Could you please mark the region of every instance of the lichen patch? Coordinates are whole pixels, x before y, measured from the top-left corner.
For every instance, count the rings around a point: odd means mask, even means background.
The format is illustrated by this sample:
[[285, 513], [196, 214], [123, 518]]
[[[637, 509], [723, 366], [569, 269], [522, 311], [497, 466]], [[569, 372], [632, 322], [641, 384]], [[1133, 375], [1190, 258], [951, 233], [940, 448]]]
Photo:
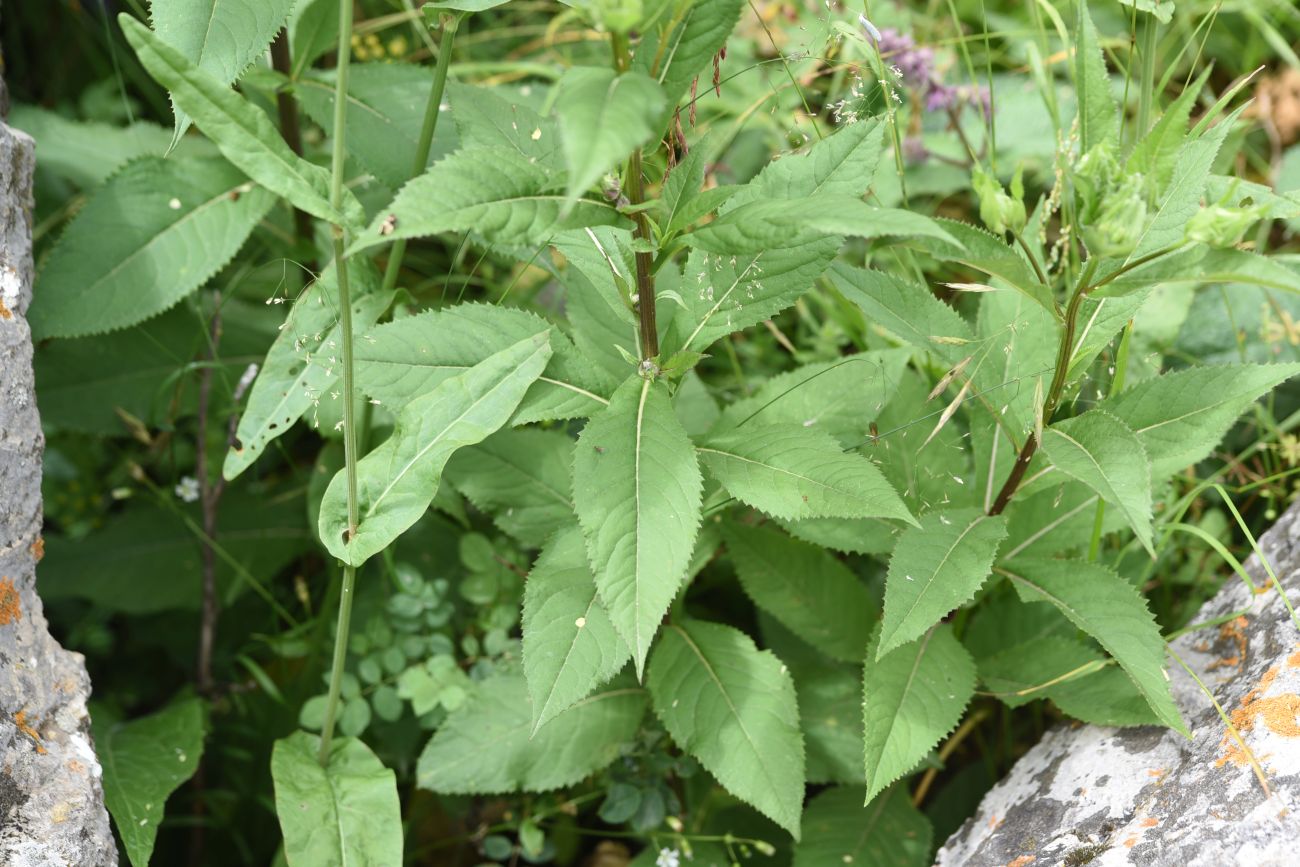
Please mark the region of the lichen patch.
[[5, 626], [20, 621], [22, 617], [21, 601], [12, 579], [3, 576], [0, 580], [0, 626]]

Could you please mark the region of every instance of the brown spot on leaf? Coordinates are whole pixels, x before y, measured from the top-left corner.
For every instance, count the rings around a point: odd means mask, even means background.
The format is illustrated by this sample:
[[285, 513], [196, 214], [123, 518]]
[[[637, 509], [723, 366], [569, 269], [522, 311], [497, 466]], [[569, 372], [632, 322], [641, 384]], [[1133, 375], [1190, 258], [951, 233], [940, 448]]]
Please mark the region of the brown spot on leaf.
[[11, 579], [5, 576], [0, 582], [0, 626], [4, 626], [21, 620], [22, 616], [20, 597]]

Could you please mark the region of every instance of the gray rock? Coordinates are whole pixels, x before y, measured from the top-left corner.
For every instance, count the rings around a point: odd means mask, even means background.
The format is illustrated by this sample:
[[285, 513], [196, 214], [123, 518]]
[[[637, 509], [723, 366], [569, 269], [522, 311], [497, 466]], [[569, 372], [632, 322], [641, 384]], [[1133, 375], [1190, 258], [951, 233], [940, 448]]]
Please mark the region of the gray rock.
[[[1208, 696], [1175, 661], [1170, 672], [1174, 696], [1193, 734], [1191, 741], [1162, 728], [1057, 727], [1015, 764], [1010, 774], [985, 796], [978, 811], [940, 850], [937, 862], [942, 867], [1081, 865], [1178, 865], [1182, 867], [1300, 865], [1300, 632], [1255, 557], [1246, 565], [1261, 593], [1252, 593], [1241, 580], [1233, 580], [1199, 611], [1198, 623], [1248, 608], [1248, 613], [1221, 626], [1190, 633], [1173, 642], [1173, 648], [1213, 694], [1260, 765], [1271, 794], [1267, 795], [1245, 751], [1231, 736]], [[1294, 505], [1261, 540], [1261, 546], [1294, 605], [1300, 605], [1300, 507]]]
[[94, 752], [86, 703], [91, 687], [82, 656], [61, 648], [49, 633], [35, 586], [35, 570], [42, 551], [41, 469], [44, 443], [34, 395], [31, 334], [25, 318], [32, 285], [31, 226], [34, 144], [30, 138], [0, 123], [0, 482], [0, 864], [10, 867], [95, 867], [117, 864], [117, 853], [104, 804], [99, 763]]

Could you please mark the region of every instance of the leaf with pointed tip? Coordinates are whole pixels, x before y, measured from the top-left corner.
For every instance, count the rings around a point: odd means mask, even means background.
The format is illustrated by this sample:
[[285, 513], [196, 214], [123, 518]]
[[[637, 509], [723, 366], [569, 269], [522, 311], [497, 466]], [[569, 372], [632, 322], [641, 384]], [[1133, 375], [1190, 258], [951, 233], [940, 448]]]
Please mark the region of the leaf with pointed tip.
[[452, 109], [450, 113], [463, 149], [504, 148], [530, 162], [535, 162], [552, 169], [562, 168], [558, 127], [554, 119], [540, 117], [513, 89], [481, 86], [450, 80], [445, 85]]
[[911, 514], [878, 468], [861, 454], [842, 451], [838, 443], [827, 434], [790, 424], [754, 424], [709, 437], [697, 449], [707, 469], [734, 497], [777, 518], [789, 520], [818, 517], [879, 517], [913, 521]]
[[118, 19], [124, 34], [149, 74], [172, 94], [176, 107], [187, 113], [229, 161], [271, 192], [284, 197], [297, 208], [329, 222], [350, 227], [357, 227], [365, 219], [359, 202], [349, 192], [345, 197], [341, 214], [330, 204], [330, 172], [324, 168], [306, 161], [291, 150], [266, 114], [162, 41], [142, 23], [125, 12]]
[[1076, 26], [1075, 67], [1074, 71], [1078, 108], [1078, 120], [1082, 152], [1087, 153], [1094, 145], [1115, 139], [1118, 129], [1118, 109], [1110, 87], [1110, 82], [1096, 30], [1087, 7], [1086, 0], [1080, 0]]
[[909, 246], [917, 247], [944, 261], [955, 261], [1002, 280], [1019, 292], [1031, 299], [1048, 311], [1054, 311], [1055, 304], [1051, 291], [1038, 280], [1032, 267], [1019, 250], [1011, 247], [985, 230], [966, 223], [945, 218], [935, 219], [938, 226], [958, 242], [956, 246], [924, 236], [915, 236], [907, 242]]
[[34, 339], [86, 336], [132, 326], [166, 310], [207, 281], [232, 258], [274, 203], [274, 196], [248, 182], [244, 175], [222, 159], [145, 157], [129, 163], [92, 196], [64, 230], [38, 277], [28, 316]]
[[1050, 698], [1062, 712], [1078, 720], [1100, 726], [1125, 727], [1159, 725], [1160, 720], [1128, 675], [1117, 666], [1108, 666], [1101, 670], [1053, 688], [1050, 693]]
[[277, 812], [284, 839], [284, 856], [289, 867], [316, 867], [320, 865], [378, 865], [399, 864], [402, 860], [403, 842], [400, 805], [393, 770], [386, 768], [365, 743], [355, 738], [338, 738], [332, 742], [327, 765], [318, 762], [319, 737], [300, 731], [275, 742], [271, 762]]
[[989, 575], [999, 546], [1007, 534], [1006, 517], [985, 515], [980, 509], [944, 509], [923, 515], [919, 526], [905, 530], [899, 538], [890, 561], [886, 582], [882, 635], [876, 654], [878, 660], [899, 646], [917, 639], [954, 609], [972, 598]]
[[532, 704], [534, 736], [541, 727], [614, 676], [631, 657], [629, 649], [617, 633], [597, 595], [582, 536], [577, 526], [570, 526], [556, 533], [540, 554], [526, 580], [523, 610], [523, 665]]
[[543, 792], [572, 785], [614, 762], [635, 738], [645, 713], [646, 691], [620, 679], [574, 704], [530, 737], [534, 726], [525, 677], [514, 674], [498, 674], [479, 683], [468, 701], [448, 716], [421, 753], [417, 768], [417, 785], [440, 794], [503, 794], [517, 792]]
[[1049, 601], [1076, 626], [1095, 638], [1116, 660], [1141, 692], [1152, 709], [1164, 724], [1187, 736], [1188, 731], [1173, 700], [1165, 667], [1165, 645], [1155, 621], [1140, 593], [1126, 580], [1100, 562], [1022, 558], [1006, 564], [1002, 569], [1024, 601]]
[[635, 71], [618, 74], [611, 68], [578, 66], [567, 70], [558, 83], [555, 104], [569, 177], [567, 191], [570, 200], [575, 200], [606, 172], [622, 161], [634, 150], [652, 140], [657, 132], [652, 123], [664, 109], [665, 99], [662, 89], [652, 78]]
[[1131, 174], [1142, 174], [1154, 179], [1156, 190], [1165, 190], [1177, 165], [1177, 153], [1187, 137], [1190, 113], [1212, 70], [1208, 65], [1194, 81], [1171, 103], [1151, 129], [1137, 142], [1126, 163], [1126, 171]]
[[836, 289], [848, 300], [862, 309], [872, 323], [881, 326], [916, 348], [935, 352], [951, 364], [970, 354], [970, 348], [964, 345], [974, 341], [975, 335], [968, 324], [959, 313], [940, 300], [924, 285], [875, 270], [858, 268], [838, 261], [831, 269], [830, 278]]
[[320, 537], [332, 555], [356, 567], [392, 542], [424, 514], [437, 491], [446, 462], [457, 449], [478, 443], [507, 423], [529, 387], [541, 373], [550, 357], [549, 332], [543, 332], [506, 348], [402, 407], [392, 436], [358, 463], [356, 471], [359, 506], [358, 524], [349, 536], [346, 473], [342, 470], [333, 478], [322, 500], [319, 522]]
[[797, 521], [777, 521], [795, 538], [826, 548], [844, 553], [867, 554], [886, 554], [894, 548], [899, 527], [883, 519], [871, 518], [865, 519], [816, 518]]
[[[329, 392], [342, 373], [337, 349], [341, 342], [334, 263], [299, 296], [265, 358], [254, 381], [238, 425], [235, 440], [223, 463], [223, 475], [227, 480], [235, 478], [256, 461], [269, 443], [289, 430], [312, 405]], [[352, 326], [359, 339], [371, 328], [388, 307], [394, 294], [378, 292], [379, 275], [373, 264], [362, 258], [348, 261], [350, 283], [353, 301]]]
[[930, 863], [932, 828], [929, 821], [913, 804], [905, 786], [894, 786], [863, 807], [865, 791], [861, 786], [849, 787], [845, 786], [826, 790], [810, 801], [804, 812], [805, 839], [795, 846], [792, 867], [829, 867], [833, 865], [852, 865], [856, 867], [927, 867]]
[[618, 632], [632, 650], [639, 676], [660, 622], [680, 588], [691, 556], [701, 517], [702, 480], [695, 451], [672, 408], [664, 387], [633, 375], [614, 394], [608, 407], [593, 416], [579, 437], [574, 460], [574, 500], [600, 595]]
[[479, 509], [492, 515], [498, 527], [527, 546], [540, 546], [558, 530], [573, 521], [573, 507], [570, 495], [573, 439], [559, 431], [526, 428], [500, 430], [479, 444], [461, 450], [451, 457], [443, 477]]
[[817, 546], [796, 540], [774, 529], [732, 523], [726, 526], [723, 533], [729, 555], [746, 594], [760, 607], [798, 636], [833, 658], [854, 662], [861, 661], [877, 613], [876, 606], [865, 586], [842, 562]]
[[667, 626], [650, 662], [647, 683], [655, 713], [677, 745], [697, 759], [729, 791], [799, 838], [805, 779], [804, 748], [794, 687], [786, 667], [769, 651], [759, 651], [747, 634], [729, 626], [699, 621], [685, 621]]
[[767, 165], [755, 180], [753, 196], [787, 199], [824, 194], [859, 198], [872, 186], [883, 148], [884, 125], [878, 118], [870, 118], [838, 129], [834, 134], [821, 140], [802, 153], [787, 154]]
[[1151, 462], [1138, 435], [1120, 418], [1103, 409], [1094, 409], [1079, 416], [1055, 423], [1043, 431], [1042, 446], [1044, 453], [1061, 472], [1085, 484], [1123, 513], [1143, 546], [1154, 556], [1152, 544], [1152, 477]]
[[511, 422], [514, 426], [539, 421], [585, 417], [605, 407], [615, 384], [585, 358], [572, 342], [541, 317], [521, 309], [482, 304], [466, 303], [399, 319], [376, 328], [370, 338], [356, 342], [356, 376], [359, 390], [388, 406], [399, 407], [429, 392], [447, 379], [460, 374], [497, 352], [526, 338], [551, 330], [552, 357], [546, 369], [526, 394]]
[[697, 0], [684, 8], [679, 24], [674, 17], [670, 32], [652, 32], [643, 39], [633, 59], [633, 68], [651, 77], [661, 85], [669, 114], [712, 57], [725, 47], [728, 38], [735, 27], [744, 6], [743, 0]]
[[954, 729], [974, 691], [975, 665], [969, 654], [953, 635], [950, 626], [941, 623], [919, 640], [899, 647], [878, 659], [869, 651], [864, 677], [865, 762], [867, 785], [866, 803], [916, 766], [938, 742]]
[[614, 225], [627, 222], [610, 204], [583, 199], [572, 203], [554, 189], [561, 181], [555, 174], [508, 149], [498, 147], [461, 150], [433, 164], [426, 172], [405, 184], [393, 201], [349, 247], [349, 256], [394, 240], [441, 234], [475, 232], [495, 244], [531, 247], [547, 242], [556, 233], [585, 226]]

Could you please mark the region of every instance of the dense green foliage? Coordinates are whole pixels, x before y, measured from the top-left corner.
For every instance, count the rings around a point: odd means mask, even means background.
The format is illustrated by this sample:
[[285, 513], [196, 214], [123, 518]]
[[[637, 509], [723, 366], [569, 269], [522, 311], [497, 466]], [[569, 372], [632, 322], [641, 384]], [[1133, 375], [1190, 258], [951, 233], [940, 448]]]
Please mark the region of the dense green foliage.
[[[38, 275], [32, 312], [40, 406], [47, 426], [47, 550], [39, 585], [62, 640], [88, 655], [109, 806], [129, 862], [262, 865], [539, 864], [924, 864], [1022, 748], [1055, 719], [1186, 729], [1167, 685], [1165, 641], [1230, 572], [1220, 554], [1247, 549], [1248, 537], [1289, 501], [1299, 450], [1287, 381], [1300, 371], [1300, 155], [1245, 97], [1252, 63], [1293, 63], [1300, 16], [1283, 4], [1224, 10], [1209, 2], [872, 3], [868, 18], [834, 4], [744, 4], [736, 0], [444, 0], [418, 8], [408, 0], [155, 0], [129, 3], [117, 19], [61, 3], [59, 15], [91, 58], [73, 81], [37, 74], [47, 61], [6, 48], [16, 124], [38, 139]], [[12, 34], [40, 26], [36, 4], [18, 4]]]

